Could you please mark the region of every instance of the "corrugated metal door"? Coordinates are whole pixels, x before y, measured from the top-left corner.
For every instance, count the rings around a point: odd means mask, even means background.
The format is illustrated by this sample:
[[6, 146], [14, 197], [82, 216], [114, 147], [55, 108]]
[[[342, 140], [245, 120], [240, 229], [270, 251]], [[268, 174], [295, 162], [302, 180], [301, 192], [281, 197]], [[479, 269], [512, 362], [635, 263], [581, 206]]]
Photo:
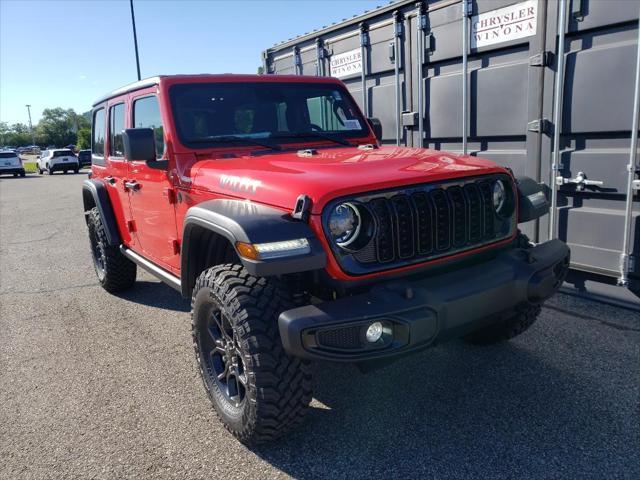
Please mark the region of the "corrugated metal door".
[[[562, 118], [560, 136], [560, 175], [565, 183], [559, 187], [558, 204], [558, 236], [570, 245], [572, 252], [572, 263], [575, 268], [618, 277], [624, 228], [624, 213], [633, 109], [635, 70], [640, 2], [624, 0], [590, 1], [573, 0], [568, 2], [565, 26], [565, 61]], [[558, 2], [551, 2], [547, 22], [548, 42], [556, 42], [558, 10]], [[551, 94], [545, 96], [544, 112], [547, 117], [552, 118], [553, 104]], [[640, 231], [638, 216], [638, 204], [636, 195], [632, 233]], [[551, 92], [555, 71], [548, 70], [546, 90]], [[639, 257], [639, 236], [632, 240], [634, 256]], [[578, 183], [581, 178], [603, 183], [599, 185]], [[548, 138], [543, 148], [550, 152], [552, 147]], [[545, 176], [549, 176], [549, 162], [544, 162]]]

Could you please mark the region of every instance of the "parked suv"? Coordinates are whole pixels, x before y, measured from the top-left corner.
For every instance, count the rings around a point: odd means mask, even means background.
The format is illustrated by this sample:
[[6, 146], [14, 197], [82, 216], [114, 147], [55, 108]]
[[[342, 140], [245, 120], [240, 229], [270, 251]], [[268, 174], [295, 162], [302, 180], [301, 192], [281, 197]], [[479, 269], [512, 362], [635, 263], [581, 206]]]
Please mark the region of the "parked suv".
[[78, 153], [78, 160], [81, 168], [85, 166], [91, 165], [91, 152], [90, 148], [85, 150], [80, 150]]
[[0, 152], [0, 175], [7, 174], [13, 174], [14, 177], [20, 176], [23, 177], [25, 176], [25, 170], [22, 161], [19, 156], [17, 152], [12, 150], [4, 150]]
[[273, 440], [301, 422], [312, 397], [311, 360], [350, 362], [365, 367], [380, 365], [456, 336], [478, 344], [499, 342], [519, 335], [534, 323], [544, 300], [555, 293], [569, 268], [569, 249], [559, 239], [535, 245], [519, 232], [518, 224], [535, 220], [549, 212], [545, 186], [484, 159], [431, 150], [380, 145], [381, 124], [364, 118], [345, 86], [334, 78], [296, 76], [203, 75], [156, 77], [126, 86], [98, 100], [92, 108], [92, 177], [83, 184], [83, 200], [94, 266], [100, 284], [111, 293], [133, 287], [138, 266], [147, 270], [191, 300], [191, 317], [194, 347], [204, 386], [223, 425], [246, 444]]
[[72, 151], [67, 149], [52, 149], [42, 151], [41, 156], [38, 158], [36, 166], [39, 174], [41, 174], [45, 171], [51, 175], [57, 171], [61, 171], [66, 174], [68, 171], [72, 171], [77, 174], [80, 168], [78, 159]]

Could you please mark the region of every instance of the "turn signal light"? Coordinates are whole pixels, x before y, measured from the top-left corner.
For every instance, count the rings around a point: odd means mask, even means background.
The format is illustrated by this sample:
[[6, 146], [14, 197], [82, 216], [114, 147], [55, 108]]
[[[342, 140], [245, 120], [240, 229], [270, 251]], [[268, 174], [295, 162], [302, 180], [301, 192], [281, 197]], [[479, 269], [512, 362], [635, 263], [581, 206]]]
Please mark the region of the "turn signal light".
[[252, 244], [241, 242], [236, 242], [236, 247], [238, 252], [242, 257], [253, 260], [261, 260], [308, 254], [311, 251], [309, 243], [305, 237], [301, 239], [297, 239], [257, 244]]

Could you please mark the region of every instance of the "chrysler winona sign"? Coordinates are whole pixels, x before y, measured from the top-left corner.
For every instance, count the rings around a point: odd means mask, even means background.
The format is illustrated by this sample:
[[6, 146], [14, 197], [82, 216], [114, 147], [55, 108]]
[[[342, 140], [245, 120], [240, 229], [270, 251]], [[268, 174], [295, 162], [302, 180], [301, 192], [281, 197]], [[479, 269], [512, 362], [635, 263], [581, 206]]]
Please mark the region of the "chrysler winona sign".
[[341, 78], [354, 74], [360, 74], [362, 71], [362, 61], [360, 49], [355, 49], [340, 54], [336, 54], [331, 57], [330, 66], [330, 74], [332, 77]]
[[473, 48], [483, 47], [499, 43], [535, 35], [537, 26], [537, 8], [538, 0], [529, 0], [517, 4], [483, 13], [472, 17], [471, 46]]

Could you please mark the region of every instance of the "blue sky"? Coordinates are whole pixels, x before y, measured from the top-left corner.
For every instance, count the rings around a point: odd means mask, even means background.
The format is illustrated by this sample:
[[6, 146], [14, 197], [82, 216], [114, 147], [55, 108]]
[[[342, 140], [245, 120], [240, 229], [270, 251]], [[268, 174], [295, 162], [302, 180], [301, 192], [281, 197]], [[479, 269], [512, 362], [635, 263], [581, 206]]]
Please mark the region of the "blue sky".
[[[53, 107], [73, 108], [79, 112], [88, 111], [93, 100], [105, 93], [137, 79], [128, 0], [82, 0], [70, 1], [0, 0], [0, 121], [28, 123], [26, 104], [31, 104], [33, 121], [37, 122], [44, 108]], [[134, 0], [142, 77], [158, 74], [189, 73], [255, 73], [261, 62], [261, 52], [276, 43], [386, 3], [386, 0], [290, 0], [218, 1]]]

